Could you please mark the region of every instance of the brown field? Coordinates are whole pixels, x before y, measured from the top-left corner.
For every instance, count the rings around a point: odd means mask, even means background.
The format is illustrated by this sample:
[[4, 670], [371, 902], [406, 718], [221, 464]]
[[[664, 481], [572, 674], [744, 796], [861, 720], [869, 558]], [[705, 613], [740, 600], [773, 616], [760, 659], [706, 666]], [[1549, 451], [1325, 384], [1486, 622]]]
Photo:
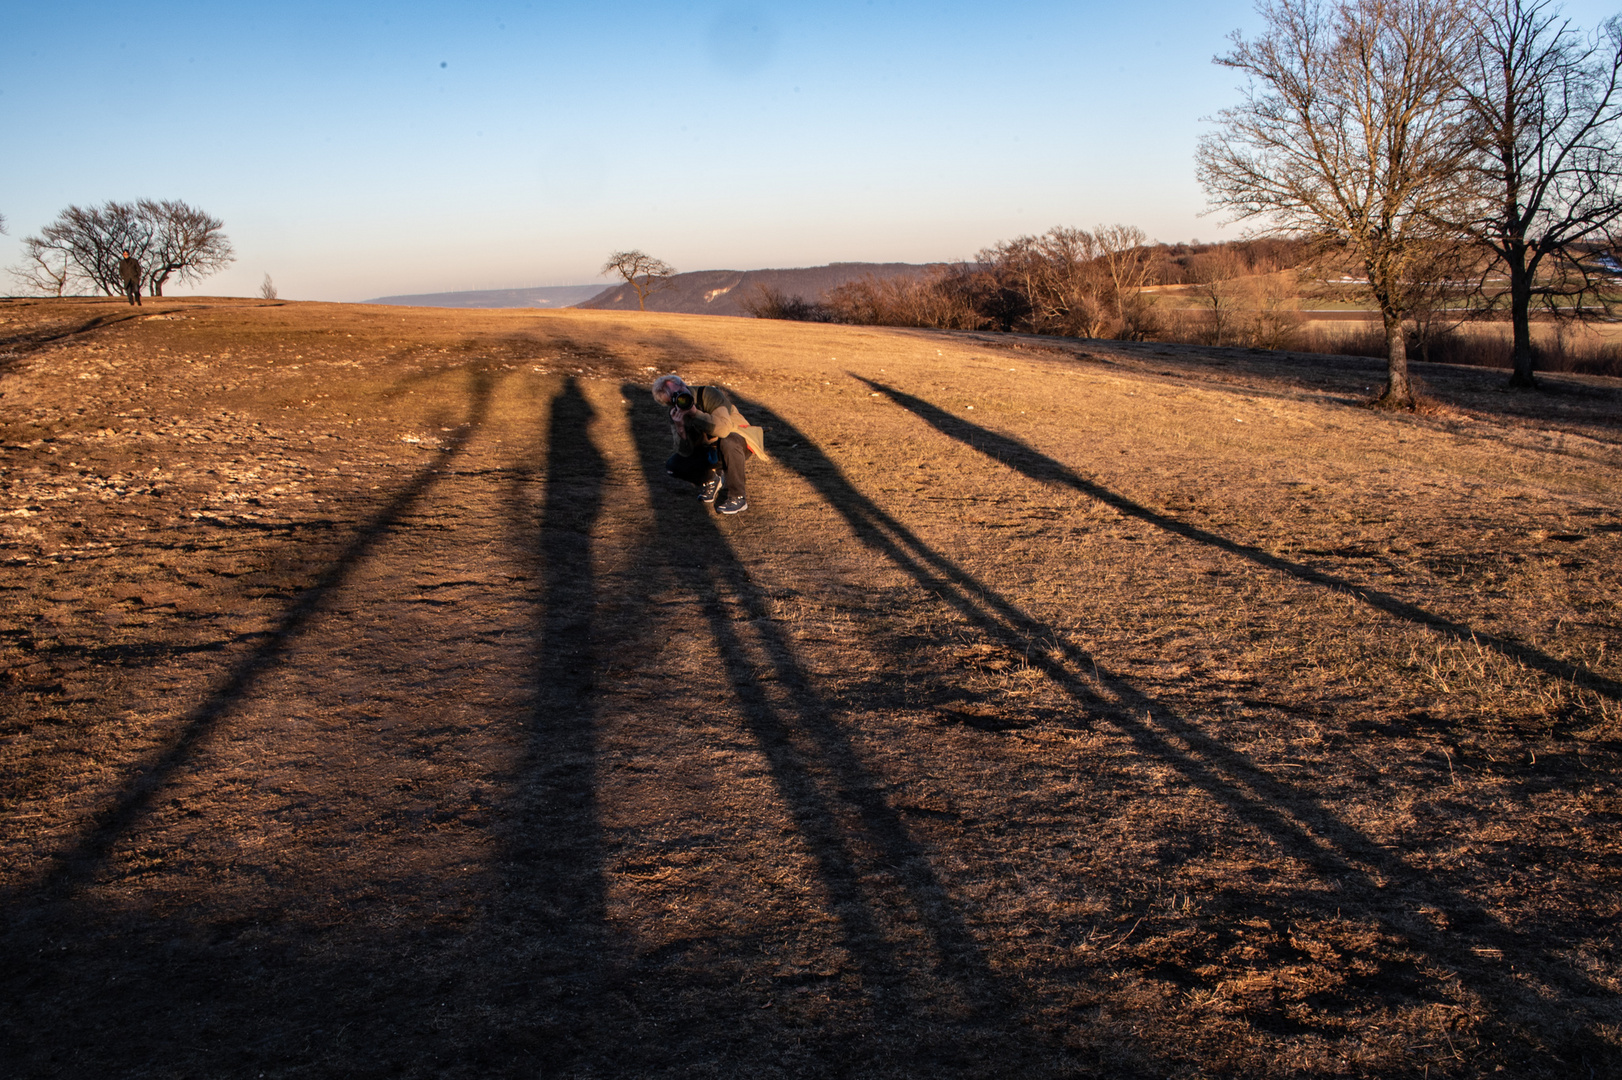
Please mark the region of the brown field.
[[[0, 993], [0, 1071], [15, 1077], [961, 1076], [966, 1077], [1601, 1077], [1622, 1075], [1622, 801], [1622, 380], [1551, 374], [1537, 396], [1500, 393], [1501, 372], [1417, 365], [1431, 400], [1417, 416], [1367, 410], [1381, 367], [1356, 358], [604, 312], [458, 311], [217, 300], [0, 302]], [[720, 519], [663, 473], [666, 427], [643, 387], [664, 369], [728, 384], [777, 455], [751, 471], [750, 511]]]

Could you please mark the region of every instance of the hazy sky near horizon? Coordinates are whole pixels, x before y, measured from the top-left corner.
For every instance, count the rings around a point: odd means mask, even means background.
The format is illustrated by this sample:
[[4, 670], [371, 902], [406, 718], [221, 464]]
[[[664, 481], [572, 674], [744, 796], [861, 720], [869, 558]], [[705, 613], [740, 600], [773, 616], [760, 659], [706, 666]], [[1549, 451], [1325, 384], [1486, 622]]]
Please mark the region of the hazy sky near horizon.
[[[534, 2], [228, 5], [179, 2], [150, 6], [64, 0], [12, 9], [0, 47], [0, 206], [10, 235], [0, 237], [0, 266], [19, 262], [20, 243], [68, 205], [144, 197], [184, 199], [222, 218], [239, 258], [232, 268], [181, 292], [253, 295], [268, 271], [287, 299], [357, 300], [381, 295], [593, 282], [608, 251], [637, 246], [685, 270], [816, 265], [832, 261], [927, 261], [963, 258], [996, 241], [1062, 224], [1132, 223], [1161, 241], [1236, 236], [1206, 210], [1192, 162], [1203, 119], [1238, 99], [1236, 74], [1211, 63], [1231, 32], [1259, 26], [1249, 0], [971, 3], [907, 0], [574, 4]], [[1564, 8], [1589, 28], [1607, 9], [1588, 0]]]

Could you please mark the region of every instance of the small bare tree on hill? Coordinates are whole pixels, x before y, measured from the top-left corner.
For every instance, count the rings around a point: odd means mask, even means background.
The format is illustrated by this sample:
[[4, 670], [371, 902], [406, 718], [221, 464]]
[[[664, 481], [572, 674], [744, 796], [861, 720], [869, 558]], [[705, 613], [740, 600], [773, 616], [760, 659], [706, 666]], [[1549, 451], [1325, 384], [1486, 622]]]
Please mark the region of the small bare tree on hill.
[[663, 261], [635, 249], [627, 251], [612, 252], [600, 271], [602, 275], [617, 273], [635, 290], [639, 303], [639, 310], [645, 310], [646, 298], [666, 285], [677, 270]]
[[71, 277], [71, 263], [66, 253], [50, 247], [37, 237], [28, 237], [23, 241], [24, 261], [21, 265], [10, 270], [11, 275], [21, 287], [30, 292], [43, 295], [59, 297], [63, 295], [67, 284]]
[[1464, 198], [1456, 80], [1468, 42], [1468, 26], [1456, 0], [1264, 0], [1257, 6], [1267, 28], [1254, 42], [1233, 35], [1233, 50], [1215, 61], [1246, 74], [1243, 103], [1217, 115], [1218, 131], [1201, 139], [1197, 157], [1199, 178], [1213, 204], [1276, 234], [1312, 234], [1355, 257], [1384, 323], [1389, 378], [1380, 402], [1389, 407], [1413, 407], [1402, 324], [1411, 306], [1416, 267], [1448, 236], [1447, 222]]

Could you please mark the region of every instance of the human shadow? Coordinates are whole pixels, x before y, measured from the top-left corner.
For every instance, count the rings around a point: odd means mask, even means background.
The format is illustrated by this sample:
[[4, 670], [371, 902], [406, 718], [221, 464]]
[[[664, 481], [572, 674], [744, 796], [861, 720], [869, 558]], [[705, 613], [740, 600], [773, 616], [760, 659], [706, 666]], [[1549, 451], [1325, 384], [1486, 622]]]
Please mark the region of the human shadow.
[[1466, 625], [1431, 612], [1391, 594], [1220, 535], [1149, 508], [1081, 475], [1019, 440], [962, 419], [926, 401], [879, 382], [855, 375], [851, 376], [911, 412], [943, 434], [1032, 479], [1076, 490], [1120, 512], [1164, 531], [1240, 557], [1266, 569], [1286, 574], [1300, 581], [1348, 595], [1395, 618], [1432, 630], [1461, 642], [1475, 642], [1563, 682], [1587, 687], [1610, 698], [1622, 700], [1622, 683], [1581, 666], [1558, 659], [1538, 649]]
[[[545, 1075], [565, 1069], [591, 1050], [577, 1034], [607, 1022], [616, 1005], [604, 997], [616, 983], [617, 961], [605, 928], [604, 856], [598, 797], [598, 697], [595, 692], [600, 647], [595, 622], [599, 588], [594, 573], [592, 531], [602, 511], [608, 465], [589, 431], [596, 412], [571, 376], [550, 403], [543, 471], [520, 470], [511, 481], [508, 515], [531, 578], [540, 584], [527, 682], [530, 702], [523, 719], [522, 752], [501, 830], [502, 850], [497, 861], [504, 890], [494, 902], [497, 923], [524, 927], [526, 940], [510, 952], [498, 979], [505, 990], [489, 996], [506, 1014], [531, 1016], [531, 1023], [501, 1026], [489, 1034], [492, 1059], [530, 1057]], [[539, 513], [529, 499], [538, 482], [542, 486]]]
[[[653, 573], [687, 595], [718, 656], [721, 678], [737, 703], [837, 919], [842, 947], [859, 972], [867, 1009], [875, 1024], [895, 1031], [897, 1024], [947, 1012], [960, 1027], [944, 1044], [917, 1038], [881, 1042], [873, 1051], [895, 1056], [894, 1067], [902, 1073], [928, 1072], [930, 1063], [951, 1063], [966, 1053], [999, 1053], [1005, 1061], [1017, 1060], [1015, 1004], [933, 868], [930, 850], [917, 840], [883, 791], [884, 781], [864, 764], [837, 711], [772, 615], [769, 599], [713, 512], [663, 472], [669, 446], [664, 427], [633, 411], [645, 397], [645, 388], [625, 383], [629, 425], [654, 507]], [[922, 951], [895, 930], [898, 923], [918, 923], [925, 933]], [[946, 1030], [938, 1024], [923, 1023], [919, 1030]]]
[[[1506, 991], [1496, 971], [1483, 964], [1475, 948], [1488, 947], [1517, 962], [1533, 961], [1562, 980], [1574, 998], [1606, 995], [1603, 983], [1565, 958], [1558, 928], [1515, 926], [1461, 889], [1420, 869], [1341, 818], [1313, 790], [1275, 777], [1168, 703], [1140, 690], [1130, 679], [1110, 669], [1058, 629], [1034, 616], [933, 548], [852, 484], [811, 438], [761, 404], [739, 400], [752, 421], [771, 426], [778, 443], [798, 443], [793, 453], [780, 453], [776, 459], [811, 484], [863, 542], [990, 639], [1039, 670], [1079, 708], [1071, 723], [1085, 726], [1099, 719], [1121, 731], [1143, 757], [1168, 767], [1227, 810], [1232, 819], [1257, 829], [1310, 869], [1336, 897], [1335, 905], [1377, 920], [1391, 936], [1427, 956], [1489, 998], [1501, 1000]], [[1467, 933], [1433, 934], [1411, 921], [1411, 912], [1426, 904], [1448, 912]]]
[[174, 733], [162, 748], [126, 768], [128, 778], [120, 791], [92, 815], [71, 848], [56, 853], [40, 881], [21, 890], [36, 897], [65, 899], [97, 872], [114, 848], [150, 809], [159, 792], [191, 760], [198, 749], [268, 673], [277, 666], [332, 597], [437, 482], [445, 468], [462, 453], [488, 412], [493, 388], [489, 376], [471, 372], [466, 413], [436, 451], [430, 463], [417, 471], [381, 508], [357, 528], [347, 544], [283, 610], [271, 629], [258, 636], [255, 645], [237, 660], [206, 698], [177, 722]]

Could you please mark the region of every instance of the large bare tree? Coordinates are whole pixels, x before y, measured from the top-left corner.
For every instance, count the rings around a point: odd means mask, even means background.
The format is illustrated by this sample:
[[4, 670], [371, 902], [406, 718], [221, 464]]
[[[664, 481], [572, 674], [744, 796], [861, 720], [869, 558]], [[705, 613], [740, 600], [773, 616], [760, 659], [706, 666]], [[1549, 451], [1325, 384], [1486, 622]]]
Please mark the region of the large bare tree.
[[1609, 273], [1593, 266], [1591, 259], [1595, 242], [1615, 243], [1622, 211], [1622, 18], [1612, 17], [1591, 37], [1576, 30], [1548, 0], [1484, 0], [1472, 14], [1473, 34], [1462, 85], [1471, 116], [1469, 168], [1482, 197], [1467, 230], [1493, 257], [1490, 270], [1507, 275], [1506, 287], [1487, 291], [1494, 302], [1508, 301], [1513, 331], [1513, 387], [1535, 387], [1535, 362], [1530, 333], [1531, 308], [1540, 302], [1555, 311], [1596, 298]]
[[123, 292], [118, 267], [122, 251], [129, 250], [139, 258], [150, 238], [150, 225], [138, 219], [134, 204], [110, 201], [100, 206], [80, 207], [72, 204], [60, 213], [56, 219], [41, 229], [39, 237], [24, 240], [36, 262], [42, 252], [48, 258], [63, 257], [70, 267], [70, 279], [99, 289], [108, 296]]
[[645, 310], [646, 297], [662, 288], [676, 272], [674, 268], [663, 261], [634, 249], [613, 252], [598, 273], [605, 275], [616, 272], [634, 289], [638, 297], [640, 310]]
[[1461, 197], [1457, 80], [1468, 38], [1468, 24], [1456, 0], [1263, 0], [1257, 6], [1267, 28], [1254, 42], [1234, 34], [1232, 52], [1215, 60], [1247, 75], [1242, 103], [1217, 115], [1218, 130], [1202, 139], [1197, 154], [1199, 177], [1212, 203], [1267, 232], [1315, 236], [1355, 258], [1384, 322], [1389, 377], [1380, 403], [1392, 407], [1413, 406], [1403, 329], [1419, 265], [1429, 262]]
[[151, 236], [141, 260], [150, 295], [162, 297], [164, 284], [174, 275], [182, 283], [193, 282], [220, 270], [234, 261], [234, 252], [223, 230], [223, 221], [179, 200], [142, 200], [136, 204], [137, 215], [151, 226]]
[[[183, 282], [196, 280], [222, 269], [235, 259], [221, 221], [181, 201], [143, 199], [133, 203], [113, 201], [90, 207], [69, 206], [37, 236], [24, 239], [26, 263], [13, 274], [43, 291], [53, 288], [58, 296], [69, 281], [83, 282], [112, 296], [123, 292], [118, 266], [123, 252], [127, 250], [140, 262], [147, 293], [160, 297], [164, 286], [172, 276]], [[56, 267], [64, 268], [59, 280]]]

